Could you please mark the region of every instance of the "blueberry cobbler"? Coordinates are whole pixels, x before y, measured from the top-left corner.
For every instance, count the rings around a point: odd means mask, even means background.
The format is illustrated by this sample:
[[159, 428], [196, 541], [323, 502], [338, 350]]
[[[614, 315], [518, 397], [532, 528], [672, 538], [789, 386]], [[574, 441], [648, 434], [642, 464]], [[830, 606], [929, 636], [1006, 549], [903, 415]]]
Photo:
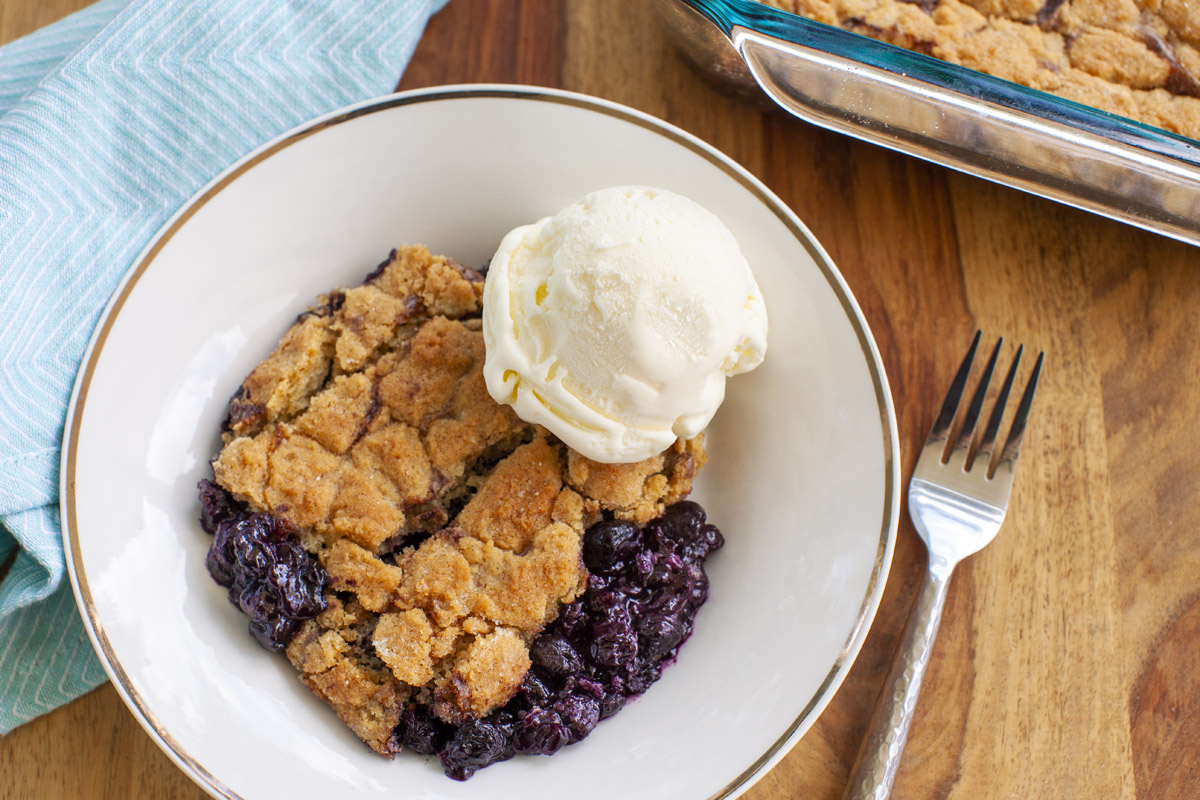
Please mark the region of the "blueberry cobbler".
[[724, 542], [698, 505], [685, 499], [706, 457], [701, 436], [678, 440], [664, 452], [631, 464], [593, 462], [491, 398], [484, 384], [481, 321], [483, 275], [420, 247], [398, 248], [356, 288], [329, 292], [302, 314], [269, 356], [252, 371], [230, 402], [213, 474], [199, 486], [202, 525], [213, 537], [206, 566], [249, 620], [250, 633], [265, 649], [284, 653], [306, 684], [373, 750], [388, 757], [404, 749], [439, 757], [447, 775], [459, 780], [515, 754], [551, 754], [578, 741], [651, 685], [691, 632], [695, 614], [709, 595], [704, 560]]
[[880, 40], [1195, 139], [1200, 139], [1200, 7], [1195, 0], [760, 0], [777, 8]]

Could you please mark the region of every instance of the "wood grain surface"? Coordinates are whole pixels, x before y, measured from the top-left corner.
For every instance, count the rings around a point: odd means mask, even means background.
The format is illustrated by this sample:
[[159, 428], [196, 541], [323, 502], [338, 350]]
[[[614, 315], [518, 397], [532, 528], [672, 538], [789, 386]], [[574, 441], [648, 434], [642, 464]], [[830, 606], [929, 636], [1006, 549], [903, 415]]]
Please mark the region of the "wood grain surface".
[[[1047, 362], [1006, 526], [994, 543], [964, 564], [955, 579], [894, 798], [1135, 798], [1147, 800], [1200, 797], [1200, 316], [1200, 250], [880, 149], [730, 99], [706, 85], [671, 49], [645, 0], [454, 0], [431, 23], [399, 87], [493, 81], [564, 87], [624, 103], [677, 124], [726, 152], [765, 182], [807, 223], [838, 264], [865, 312], [883, 355], [897, 410], [905, 482], [948, 379], [976, 327], [1047, 351]], [[0, 739], [0, 798], [204, 798], [150, 740], [108, 685]], [[745, 795], [752, 800], [839, 798], [922, 568], [925, 553], [904, 512], [884, 601], [860, 656], [830, 706], [792, 752]], [[87, 0], [1, 0], [0, 42], [14, 39], [86, 4]]]

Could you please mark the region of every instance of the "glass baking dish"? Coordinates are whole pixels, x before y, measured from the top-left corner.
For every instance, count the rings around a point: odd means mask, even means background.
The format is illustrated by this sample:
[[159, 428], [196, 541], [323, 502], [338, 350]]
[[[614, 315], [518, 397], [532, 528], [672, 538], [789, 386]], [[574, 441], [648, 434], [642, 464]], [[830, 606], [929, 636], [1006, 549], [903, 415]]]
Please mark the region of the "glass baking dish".
[[760, 88], [772, 101], [803, 120], [946, 166], [1200, 246], [1200, 142], [748, 0], [653, 0], [670, 35], [683, 54], [715, 80], [737, 93], [754, 94]]

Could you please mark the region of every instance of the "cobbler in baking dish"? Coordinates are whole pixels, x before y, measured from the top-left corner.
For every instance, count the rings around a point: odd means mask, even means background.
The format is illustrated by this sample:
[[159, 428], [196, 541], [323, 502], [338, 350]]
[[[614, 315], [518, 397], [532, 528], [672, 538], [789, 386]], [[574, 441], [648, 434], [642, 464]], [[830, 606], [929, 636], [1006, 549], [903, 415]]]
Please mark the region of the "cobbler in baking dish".
[[1200, 4], [1194, 0], [760, 0], [777, 8], [877, 39], [1195, 139], [1200, 139]]

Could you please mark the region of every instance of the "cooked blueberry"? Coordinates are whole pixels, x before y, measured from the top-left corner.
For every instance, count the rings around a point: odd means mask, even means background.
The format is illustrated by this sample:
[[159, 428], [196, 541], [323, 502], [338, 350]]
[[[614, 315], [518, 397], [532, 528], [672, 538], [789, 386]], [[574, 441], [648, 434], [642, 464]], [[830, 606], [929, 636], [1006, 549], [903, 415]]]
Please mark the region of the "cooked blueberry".
[[563, 688], [564, 695], [574, 692], [590, 696], [598, 700], [603, 699], [605, 692], [603, 685], [599, 682], [587, 677], [577, 677], [573, 676], [567, 680]]
[[606, 694], [600, 701], [600, 720], [606, 719], [617, 713], [624, 705], [626, 701], [626, 696], [622, 693], [613, 692], [615, 693]]
[[263, 647], [274, 652], [282, 651], [288, 641], [294, 636], [300, 625], [300, 621], [280, 615], [276, 615], [265, 618], [256, 618], [251, 620], [249, 627], [252, 636]]
[[627, 690], [630, 695], [638, 695], [644, 693], [661, 675], [661, 663], [638, 663], [630, 673], [627, 683]]
[[229, 587], [235, 579], [236, 561], [233, 550], [233, 538], [235, 531], [235, 524], [231, 521], [223, 521], [217, 528], [215, 537], [206, 558], [206, 565], [210, 574], [219, 585]]
[[257, 514], [236, 523], [234, 536], [232, 542], [235, 561], [244, 569], [257, 576], [265, 574], [274, 563], [276, 559], [274, 551], [271, 546], [274, 530], [271, 518], [263, 514]]
[[518, 722], [514, 732], [513, 747], [516, 752], [533, 755], [551, 755], [569, 743], [571, 733], [557, 712], [545, 709], [535, 709], [526, 714]]
[[683, 575], [678, 577], [672, 585], [662, 588], [651, 600], [642, 605], [643, 616], [652, 613], [663, 615], [676, 615], [688, 608], [690, 601], [690, 595], [693, 583], [687, 576]]
[[569, 637], [574, 638], [583, 633], [590, 627], [590, 622], [583, 598], [579, 599], [563, 608], [555, 625], [562, 633]]
[[539, 674], [537, 669], [531, 669], [527, 673], [519, 689], [518, 697], [530, 708], [539, 707], [547, 705], [553, 700], [554, 692], [547, 681]]
[[511, 756], [510, 742], [504, 731], [500, 726], [481, 720], [471, 720], [459, 727], [445, 746], [438, 754], [446, 775], [456, 780], [466, 780], [479, 769]]
[[582, 668], [582, 659], [574, 647], [564, 638], [556, 636], [544, 636], [536, 640], [530, 650], [530, 654], [532, 661], [553, 674], [564, 676], [578, 673]]
[[593, 635], [597, 624], [606, 623], [627, 627], [632, 625], [632, 614], [630, 598], [622, 592], [606, 592], [608, 596], [602, 599], [598, 598], [592, 605]]
[[706, 514], [700, 505], [692, 501], [685, 500], [674, 504], [665, 512], [663, 519], [676, 533], [678, 538], [690, 538], [690, 533], [706, 523]]
[[[324, 580], [313, 564], [306, 564], [299, 567], [294, 567], [278, 577], [283, 610], [291, 616], [303, 619], [314, 617], [324, 609], [325, 605], [323, 590]], [[280, 568], [277, 564], [275, 569], [279, 572]]]
[[639, 585], [645, 585], [647, 581], [652, 573], [657, 562], [657, 555], [649, 551], [642, 551], [635, 556], [633, 563], [633, 568], [629, 576], [630, 580], [635, 582]]
[[243, 507], [227, 492], [215, 482], [205, 479], [198, 482], [199, 498], [201, 509], [200, 521], [203, 529], [210, 534], [215, 534], [220, 523], [233, 520], [243, 513]]
[[604, 621], [593, 626], [593, 640], [590, 650], [591, 659], [601, 666], [614, 667], [625, 665], [637, 656], [638, 642], [630, 626], [619, 621]]
[[665, 587], [673, 583], [677, 574], [683, 570], [683, 560], [677, 555], [673, 553], [657, 558], [654, 566], [646, 582], [650, 587]]
[[602, 574], [609, 574], [622, 568], [630, 557], [639, 549], [641, 542], [641, 531], [631, 523], [615, 520], [611, 520], [599, 523], [588, 530], [584, 536], [583, 549], [583, 556], [585, 564], [591, 571]]
[[451, 728], [433, 716], [425, 706], [407, 707], [402, 713], [396, 731], [396, 737], [402, 746], [422, 755], [433, 755], [443, 748], [450, 735]]
[[659, 662], [668, 657], [683, 638], [685, 633], [685, 626], [678, 617], [673, 615], [651, 614], [641, 619], [638, 625], [639, 646], [643, 658], [648, 661]]
[[601, 710], [601, 704], [595, 697], [579, 694], [568, 694], [554, 704], [553, 709], [559, 716], [571, 734], [571, 742], [575, 742], [584, 738], [593, 730], [600, 720]]
[[679, 549], [680, 555], [687, 561], [694, 563], [699, 563], [724, 545], [724, 538], [718, 529], [714, 526], [705, 524], [698, 529], [695, 536], [682, 544]]

